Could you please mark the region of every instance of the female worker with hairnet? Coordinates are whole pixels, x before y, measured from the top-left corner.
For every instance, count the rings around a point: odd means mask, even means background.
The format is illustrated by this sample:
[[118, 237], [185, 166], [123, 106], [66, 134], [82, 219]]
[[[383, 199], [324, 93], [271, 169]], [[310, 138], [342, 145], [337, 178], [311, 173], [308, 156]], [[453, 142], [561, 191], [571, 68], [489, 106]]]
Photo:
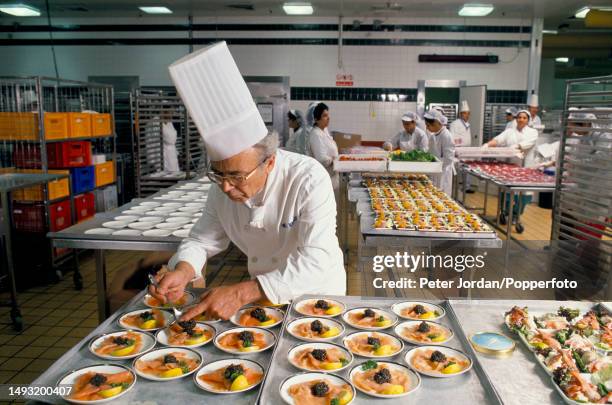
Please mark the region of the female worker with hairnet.
[[[489, 142], [483, 145], [483, 148], [494, 147], [516, 147], [522, 157], [522, 166], [531, 168], [534, 164], [535, 152], [535, 146], [538, 136], [538, 131], [528, 126], [528, 124], [531, 120], [531, 114], [526, 110], [520, 110], [517, 114], [516, 118], [517, 128], [508, 128]], [[516, 225], [516, 229], [518, 233], [522, 233], [524, 228], [517, 219], [524, 211], [526, 207], [531, 201], [533, 196], [532, 192], [521, 193], [520, 204], [518, 195], [515, 195], [513, 210], [513, 221]], [[500, 224], [506, 224], [510, 204], [509, 197], [505, 196], [505, 204], [500, 215]], [[500, 195], [500, 198], [504, 196]]]
[[451, 133], [445, 126], [448, 121], [441, 111], [432, 108], [424, 114], [425, 123], [429, 140], [429, 152], [441, 160], [443, 164], [442, 173], [438, 176], [434, 176], [434, 184], [443, 191], [449, 195], [452, 193], [452, 187], [454, 168], [455, 145]]
[[331, 178], [334, 191], [338, 190], [339, 184], [339, 180], [338, 173], [333, 171], [333, 161], [339, 157], [337, 145], [329, 133], [328, 128], [330, 120], [329, 108], [326, 104], [319, 102], [312, 107], [312, 119], [313, 125], [308, 135], [308, 139], [310, 148], [311, 156], [321, 163], [329, 173]]
[[288, 113], [288, 123], [289, 127], [293, 131], [288, 140], [286, 144], [285, 149], [294, 152], [302, 154], [306, 154], [305, 151], [306, 132], [305, 121], [303, 113], [299, 110], [292, 109]]
[[419, 121], [417, 114], [410, 112], [406, 112], [401, 118], [403, 130], [399, 132], [392, 138], [387, 141], [383, 144], [383, 148], [387, 150], [392, 150], [399, 149], [403, 151], [410, 151], [416, 149], [427, 151], [429, 146], [429, 141], [427, 136], [424, 131], [417, 127], [417, 121]]
[[514, 107], [510, 107], [505, 110], [505, 112], [506, 124], [505, 129], [511, 128], [516, 128], [516, 117], [518, 110]]

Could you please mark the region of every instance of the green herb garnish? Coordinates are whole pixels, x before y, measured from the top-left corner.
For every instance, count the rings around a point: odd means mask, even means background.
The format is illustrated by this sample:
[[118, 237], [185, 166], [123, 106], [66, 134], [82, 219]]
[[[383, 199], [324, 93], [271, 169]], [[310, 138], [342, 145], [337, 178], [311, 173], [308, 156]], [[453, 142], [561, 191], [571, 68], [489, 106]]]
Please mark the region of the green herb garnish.
[[362, 370], [365, 371], [372, 369], [376, 369], [378, 366], [377, 362], [376, 362], [372, 360], [369, 360], [361, 366]]

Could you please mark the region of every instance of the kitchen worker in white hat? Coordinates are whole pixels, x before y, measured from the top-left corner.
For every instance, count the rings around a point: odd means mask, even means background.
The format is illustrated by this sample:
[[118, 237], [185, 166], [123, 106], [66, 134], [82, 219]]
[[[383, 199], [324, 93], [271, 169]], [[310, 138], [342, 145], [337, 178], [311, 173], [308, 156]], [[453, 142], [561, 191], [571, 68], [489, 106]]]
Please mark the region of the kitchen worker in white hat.
[[284, 303], [304, 293], [345, 295], [346, 279], [342, 253], [336, 235], [336, 205], [329, 175], [323, 167], [312, 158], [278, 149], [278, 135], [267, 129], [225, 42], [220, 42], [180, 59], [169, 67], [171, 77], [184, 103], [203, 138], [210, 163], [208, 176], [215, 184], [211, 187], [203, 214], [167, 265], [172, 270], [159, 277], [159, 288], [151, 286], [149, 291], [163, 301], [174, 301], [181, 296], [188, 282], [203, 276], [202, 269], [209, 258], [225, 250], [231, 242], [247, 256], [250, 280], [231, 285], [212, 288], [202, 296], [200, 302], [182, 316], [184, 321], [204, 312], [207, 317], [229, 319], [241, 306], [266, 299], [274, 304]]
[[403, 129], [390, 139], [383, 144], [383, 148], [387, 150], [392, 150], [399, 149], [403, 151], [410, 151], [416, 149], [427, 151], [429, 146], [428, 138], [424, 131], [416, 126], [419, 119], [417, 114], [413, 112], [406, 112], [401, 118]]
[[460, 106], [459, 117], [451, 123], [449, 129], [453, 137], [453, 140], [456, 146], [471, 146], [471, 130], [469, 121], [470, 115], [470, 110], [467, 100], [462, 100]]
[[528, 110], [531, 116], [531, 120], [530, 120], [528, 125], [533, 128], [538, 129], [542, 128], [542, 123], [540, 117], [537, 115], [539, 111], [538, 96], [537, 94], [531, 94], [529, 100], [528, 106]]
[[427, 132], [429, 139], [429, 152], [442, 161], [443, 165], [441, 174], [433, 177], [433, 181], [436, 186], [449, 195], [451, 195], [454, 169], [455, 146], [450, 131], [446, 128], [447, 118], [442, 112], [434, 108], [432, 108], [424, 114]]
[[506, 124], [505, 129], [514, 128], [516, 128], [516, 116], [518, 112], [518, 110], [514, 107], [510, 107], [505, 110], [505, 112]]

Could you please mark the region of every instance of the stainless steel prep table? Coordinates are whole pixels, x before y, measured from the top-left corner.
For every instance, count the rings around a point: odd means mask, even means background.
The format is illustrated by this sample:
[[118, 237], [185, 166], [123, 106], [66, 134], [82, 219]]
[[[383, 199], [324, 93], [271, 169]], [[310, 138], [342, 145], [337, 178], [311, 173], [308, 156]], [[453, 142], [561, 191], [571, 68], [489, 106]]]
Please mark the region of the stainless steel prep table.
[[[91, 249], [95, 251], [96, 263], [96, 276], [98, 300], [98, 311], [100, 323], [109, 316], [106, 289], [106, 273], [104, 251], [109, 250], [161, 251], [172, 251], [177, 249], [182, 239], [174, 236], [160, 237], [128, 236], [85, 234], [88, 230], [100, 227], [105, 222], [146, 201], [165, 202], [175, 202], [179, 200], [165, 196], [169, 192], [182, 189], [189, 190], [186, 186], [190, 184], [198, 184], [193, 180], [188, 180], [167, 189], [159, 191], [146, 199], [136, 199], [110, 212], [98, 214], [92, 219], [73, 226], [59, 232], [54, 232], [47, 234], [52, 240], [55, 247], [60, 247], [80, 249]], [[201, 185], [210, 183], [200, 181]]]
[[[259, 388], [241, 394], [228, 396], [209, 393], [197, 387], [193, 379], [193, 374], [182, 379], [165, 382], [157, 382], [138, 377], [134, 388], [114, 403], [129, 403], [137, 401], [148, 401], [159, 404], [189, 404], [194, 403], [208, 405], [215, 405], [227, 400], [233, 405], [250, 405], [255, 403]], [[133, 310], [148, 308], [143, 304], [144, 290], [107, 319], [79, 343], [60, 358], [46, 371], [31, 384], [39, 386], [56, 386], [60, 378], [68, 372], [85, 366], [106, 363], [122, 364], [131, 368], [133, 360], [117, 361], [102, 360], [90, 353], [88, 346], [92, 338], [101, 334], [122, 330], [117, 321], [122, 314]], [[217, 349], [211, 341], [205, 345], [194, 349], [203, 355], [203, 365], [214, 361], [231, 357], [230, 355]], [[272, 355], [272, 348], [261, 353], [245, 356], [246, 359], [253, 360], [261, 364], [267, 371]], [[29, 397], [28, 399], [53, 404], [66, 404], [64, 400], [57, 396], [51, 397]], [[211, 323], [218, 333], [235, 326], [228, 321]], [[269, 330], [278, 338], [279, 326]], [[166, 347], [158, 343], [155, 347]], [[197, 294], [205, 290], [197, 290]]]
[[494, 332], [501, 333], [513, 339], [517, 346], [513, 354], [507, 358], [500, 359], [477, 353], [478, 358], [490, 380], [494, 385], [504, 404], [509, 405], [542, 404], [563, 404], [562, 399], [553, 387], [550, 376], [537, 364], [535, 357], [504, 324], [504, 314], [514, 306], [525, 307], [529, 308], [530, 313], [537, 313], [556, 312], [560, 305], [585, 311], [594, 305], [588, 302], [529, 300], [449, 300], [451, 306], [454, 310], [462, 330], [468, 337], [478, 332]]
[[[445, 345], [460, 350], [473, 359], [473, 369], [467, 373], [453, 378], [439, 379], [422, 376], [422, 385], [417, 391], [401, 399], [401, 403], [487, 404], [502, 404], [478, 361], [473, 350], [459, 327], [453, 312], [445, 301], [430, 301], [434, 303], [443, 306], [447, 312], [446, 316], [439, 321], [452, 329], [456, 336]], [[287, 354], [292, 347], [303, 342], [290, 335], [286, 330], [286, 326], [290, 321], [303, 316], [295, 311], [292, 305], [287, 312], [278, 343], [274, 350], [274, 356], [260, 392], [259, 405], [283, 404], [279, 390], [282, 380], [292, 375], [302, 372], [290, 364], [287, 359]], [[390, 312], [391, 305], [402, 300], [387, 298], [363, 297], [345, 297], [305, 295], [293, 300], [294, 304], [304, 299], [319, 298], [326, 298], [338, 300], [346, 305], [347, 310], [358, 307], [368, 307], [379, 308]], [[358, 390], [353, 405], [376, 404], [388, 404], [400, 402], [392, 400], [369, 397]], [[348, 381], [348, 373], [351, 368], [368, 360], [356, 355], [354, 360], [350, 367], [338, 373], [333, 373], [345, 377]], [[334, 318], [345, 325], [346, 330], [345, 334], [333, 340], [333, 343], [342, 345], [342, 337], [358, 330], [348, 326], [339, 316]], [[407, 350], [415, 346], [406, 344], [403, 351], [387, 360], [405, 364], [404, 356]], [[392, 327], [382, 331], [395, 335]]]
[[[7, 268], [7, 274], [11, 297], [11, 310], [10, 315], [14, 329], [21, 330], [23, 326], [17, 298], [17, 293], [15, 279], [14, 266], [12, 254], [12, 239], [11, 241], [12, 228], [11, 221], [12, 217], [10, 193], [13, 191], [65, 178], [67, 178], [70, 183], [70, 175], [66, 174], [53, 174], [45, 173], [37, 174], [15, 173], [0, 174], [0, 206], [2, 214], [0, 217], [0, 242], [4, 246]], [[46, 212], [48, 208], [49, 201], [45, 200], [44, 203]], [[72, 202], [72, 195], [71, 193], [67, 197]], [[69, 190], [73, 189], [69, 182]]]

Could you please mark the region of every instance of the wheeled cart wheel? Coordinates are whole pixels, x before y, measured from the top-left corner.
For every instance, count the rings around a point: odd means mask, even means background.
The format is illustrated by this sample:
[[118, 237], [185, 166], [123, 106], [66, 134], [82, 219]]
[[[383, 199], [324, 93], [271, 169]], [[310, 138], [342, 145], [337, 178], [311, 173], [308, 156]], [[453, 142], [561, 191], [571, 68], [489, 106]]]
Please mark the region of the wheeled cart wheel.
[[507, 217], [504, 213], [500, 213], [499, 221], [501, 225], [506, 225], [507, 223]]
[[19, 309], [17, 308], [12, 308], [10, 313], [12, 324], [14, 330], [20, 332], [23, 328], [23, 320]]
[[525, 229], [524, 227], [521, 223], [517, 222], [515, 226], [515, 229], [517, 233], [521, 234], [523, 233]]
[[73, 275], [73, 279], [74, 285], [75, 290], [79, 291], [83, 289], [83, 279], [81, 274], [77, 271], [75, 271]]

